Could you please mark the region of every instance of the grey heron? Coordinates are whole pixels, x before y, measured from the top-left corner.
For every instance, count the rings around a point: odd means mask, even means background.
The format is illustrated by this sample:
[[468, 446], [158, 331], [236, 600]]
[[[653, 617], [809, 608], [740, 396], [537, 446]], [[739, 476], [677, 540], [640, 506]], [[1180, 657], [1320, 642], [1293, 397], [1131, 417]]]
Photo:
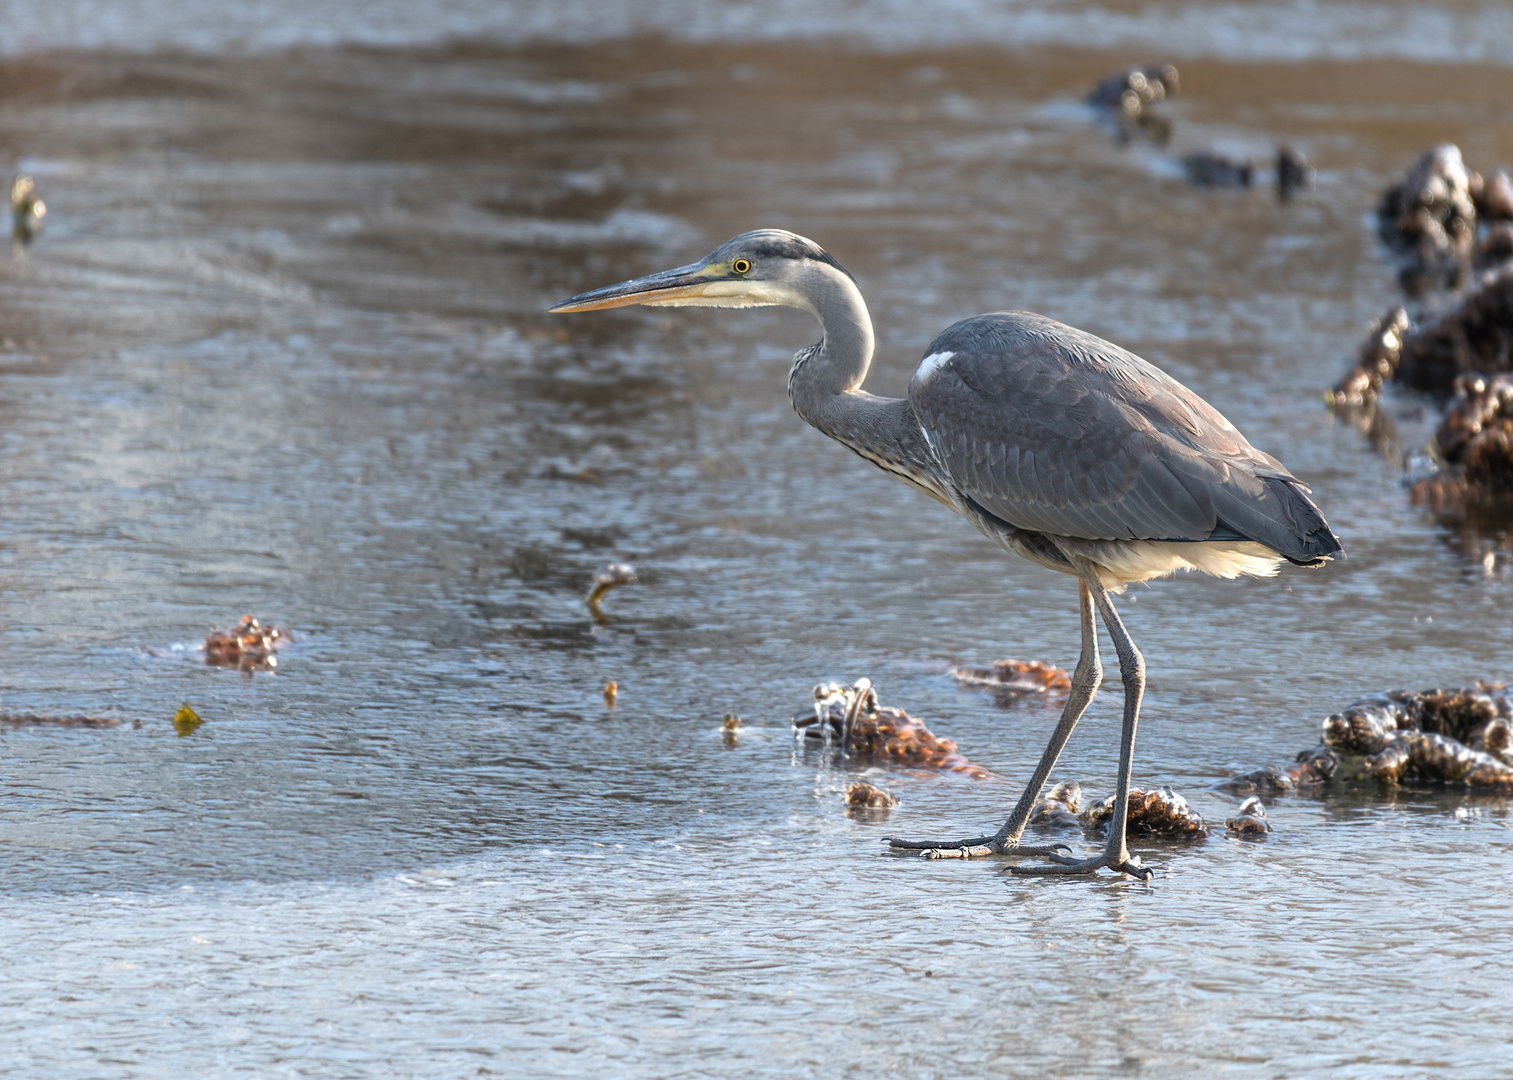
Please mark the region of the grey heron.
[[[1105, 868], [1146, 879], [1152, 874], [1126, 848], [1126, 823], [1134, 741], [1146, 669], [1109, 596], [1130, 584], [1189, 568], [1224, 578], [1274, 575], [1282, 562], [1315, 567], [1341, 552], [1341, 545], [1302, 484], [1276, 459], [1254, 448], [1216, 409], [1164, 372], [1118, 346], [1040, 315], [1016, 311], [980, 315], [952, 324], [929, 345], [903, 400], [877, 396], [861, 389], [875, 349], [872, 321], [857, 282], [835, 259], [809, 239], [781, 230], [756, 230], [733, 238], [696, 263], [583, 293], [549, 309], [562, 314], [626, 306], [794, 307], [819, 320], [823, 340], [796, 353], [788, 378], [789, 395], [798, 416], [873, 464], [954, 510], [1006, 550], [1079, 579], [1081, 651], [1064, 711], [1026, 789], [1003, 826], [994, 835], [950, 841], [887, 840], [893, 848], [939, 857], [1044, 855], [1048, 864], [1011, 866], [1017, 873], [1074, 874]], [[1102, 855], [1074, 860], [1065, 844], [1039, 848], [1019, 843], [1031, 808], [1103, 676], [1093, 614], [1097, 608], [1118, 655], [1125, 696], [1114, 816]]]

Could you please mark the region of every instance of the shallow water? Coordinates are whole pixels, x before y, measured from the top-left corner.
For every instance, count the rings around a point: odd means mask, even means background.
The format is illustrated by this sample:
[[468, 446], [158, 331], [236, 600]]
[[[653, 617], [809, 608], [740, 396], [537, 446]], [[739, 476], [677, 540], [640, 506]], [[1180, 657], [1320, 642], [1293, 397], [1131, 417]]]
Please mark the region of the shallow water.
[[[1034, 309], [1121, 342], [1183, 379], [1310, 483], [1350, 554], [1324, 571], [1235, 584], [1183, 578], [1132, 591], [1120, 605], [1151, 669], [1135, 782], [1172, 784], [1214, 822], [1234, 810], [1215, 782], [1315, 745], [1320, 719], [1368, 691], [1513, 674], [1507, 578], [1407, 504], [1399, 467], [1321, 405], [1369, 322], [1399, 295], [1367, 216], [1381, 187], [1434, 140], [1456, 140], [1474, 167], [1513, 163], [1513, 71], [1402, 33], [1377, 50], [1262, 49], [1243, 8], [1123, 14], [1143, 51], [1164, 21], [1209, 28], [1183, 40], [1173, 147], [1120, 147], [1078, 100], [1126, 51], [1075, 47], [1072, 31], [1030, 50], [939, 37], [914, 49], [861, 26], [841, 49], [755, 23], [608, 40], [567, 27], [552, 44], [327, 48], [318, 34], [246, 42], [231, 28], [183, 53], [25, 52], [84, 38], [25, 30], [3, 68], [0, 149], [37, 179], [50, 222], [32, 248], [0, 267], [0, 704], [6, 712], [98, 713], [143, 723], [112, 730], [0, 729], [0, 882], [7, 908], [0, 1019], [12, 1072], [56, 1076], [1315, 1075], [1505, 1075], [1511, 833], [1506, 801], [1427, 793], [1276, 802], [1270, 841], [1143, 849], [1159, 880], [1022, 881], [992, 863], [930, 863], [882, 856], [881, 835], [959, 835], [999, 823], [1053, 726], [1059, 701], [1003, 702], [953, 684], [946, 665], [1015, 656], [1072, 664], [1078, 641], [1071, 581], [1008, 559], [963, 523], [802, 425], [783, 394], [788, 357], [814, 335], [798, 313], [636, 311], [560, 319], [542, 309], [579, 290], [693, 259], [738, 230], [771, 224], [813, 235], [859, 278], [879, 325], [872, 390], [900, 394], [926, 342], [954, 318], [997, 307]], [[903, 802], [884, 820], [847, 818], [839, 794], [853, 771], [793, 746], [787, 725], [817, 682], [863, 676], [997, 774], [993, 780], [872, 770]], [[1268, 192], [1193, 191], [1182, 183], [1175, 155], [1210, 145], [1266, 156], [1283, 139], [1305, 145], [1320, 168], [1318, 189], [1283, 207]], [[248, 676], [195, 664], [189, 646], [246, 611], [294, 630], [276, 673]], [[1113, 686], [1094, 703], [1056, 772], [1110, 791], [1121, 697]], [[643, 583], [611, 592], [601, 628], [582, 603], [593, 573], [626, 559]], [[1434, 422], [1423, 402], [1393, 400], [1401, 447], [1421, 446]], [[146, 17], [105, 45], [175, 44]], [[186, 739], [169, 722], [184, 701], [206, 720]], [[440, 24], [491, 30], [460, 4]], [[734, 746], [719, 731], [726, 711], [746, 721]], [[1475, 25], [1476, 9], [1448, 5], [1438, 16]], [[1098, 23], [1097, 10], [1067, 8], [1068, 26]]]

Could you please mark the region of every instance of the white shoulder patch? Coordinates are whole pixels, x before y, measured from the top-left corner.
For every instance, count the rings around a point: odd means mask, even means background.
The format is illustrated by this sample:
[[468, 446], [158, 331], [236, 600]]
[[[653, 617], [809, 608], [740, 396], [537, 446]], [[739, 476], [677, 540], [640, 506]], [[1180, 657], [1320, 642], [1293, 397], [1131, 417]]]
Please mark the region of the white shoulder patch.
[[919, 384], [925, 383], [942, 367], [953, 358], [955, 352], [947, 351], [932, 354], [924, 358], [917, 368], [912, 381]]

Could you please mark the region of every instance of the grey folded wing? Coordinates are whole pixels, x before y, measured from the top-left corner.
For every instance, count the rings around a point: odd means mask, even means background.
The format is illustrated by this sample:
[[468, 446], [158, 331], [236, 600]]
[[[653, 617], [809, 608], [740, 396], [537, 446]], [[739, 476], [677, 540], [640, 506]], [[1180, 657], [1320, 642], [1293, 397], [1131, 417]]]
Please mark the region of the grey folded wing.
[[909, 386], [909, 403], [940, 464], [959, 492], [993, 515], [1021, 529], [1087, 539], [1188, 541], [1252, 539], [1296, 562], [1311, 562], [1340, 548], [1302, 484], [1275, 459], [1253, 448], [1220, 413], [1171, 377], [1117, 346], [1040, 316], [1002, 312], [956, 324], [939, 337]]

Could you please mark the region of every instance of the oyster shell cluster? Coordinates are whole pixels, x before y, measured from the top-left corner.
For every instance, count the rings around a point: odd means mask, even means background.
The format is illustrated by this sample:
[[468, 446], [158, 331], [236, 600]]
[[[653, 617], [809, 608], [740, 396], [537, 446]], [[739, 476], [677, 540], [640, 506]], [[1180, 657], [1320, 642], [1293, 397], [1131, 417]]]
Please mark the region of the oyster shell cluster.
[[[1130, 839], [1152, 837], [1192, 841], [1206, 837], [1211, 833], [1201, 815], [1191, 808], [1182, 796], [1169, 787], [1148, 790], [1134, 789], [1130, 791], [1125, 833]], [[1115, 808], [1115, 795], [1083, 804], [1080, 784], [1074, 780], [1060, 782], [1032, 807], [1028, 825], [1044, 828], [1076, 827], [1091, 835], [1106, 835]]]
[[870, 680], [860, 679], [853, 685], [831, 682], [814, 687], [814, 717], [794, 718], [793, 727], [801, 737], [820, 739], [827, 745], [838, 745], [843, 753], [863, 760], [884, 761], [906, 766], [932, 768], [965, 773], [975, 778], [985, 778], [991, 775], [986, 769], [970, 761], [960, 754], [954, 741], [936, 736], [924, 723], [900, 709], [881, 705]]
[[1331, 782], [1373, 780], [1386, 785], [1413, 783], [1444, 784], [1497, 793], [1513, 793], [1513, 702], [1503, 686], [1482, 683], [1471, 689], [1395, 690], [1364, 697], [1322, 721], [1322, 745], [1301, 755], [1293, 766], [1266, 768], [1234, 776], [1218, 787], [1227, 793], [1272, 796], [1316, 789]]
[[1468, 170], [1457, 145], [1447, 142], [1429, 149], [1402, 179], [1385, 190], [1377, 209], [1378, 226], [1383, 239], [1402, 261], [1402, 282], [1411, 295], [1435, 284], [1458, 284], [1467, 267], [1493, 265], [1513, 257], [1513, 180], [1504, 170], [1489, 177]]

